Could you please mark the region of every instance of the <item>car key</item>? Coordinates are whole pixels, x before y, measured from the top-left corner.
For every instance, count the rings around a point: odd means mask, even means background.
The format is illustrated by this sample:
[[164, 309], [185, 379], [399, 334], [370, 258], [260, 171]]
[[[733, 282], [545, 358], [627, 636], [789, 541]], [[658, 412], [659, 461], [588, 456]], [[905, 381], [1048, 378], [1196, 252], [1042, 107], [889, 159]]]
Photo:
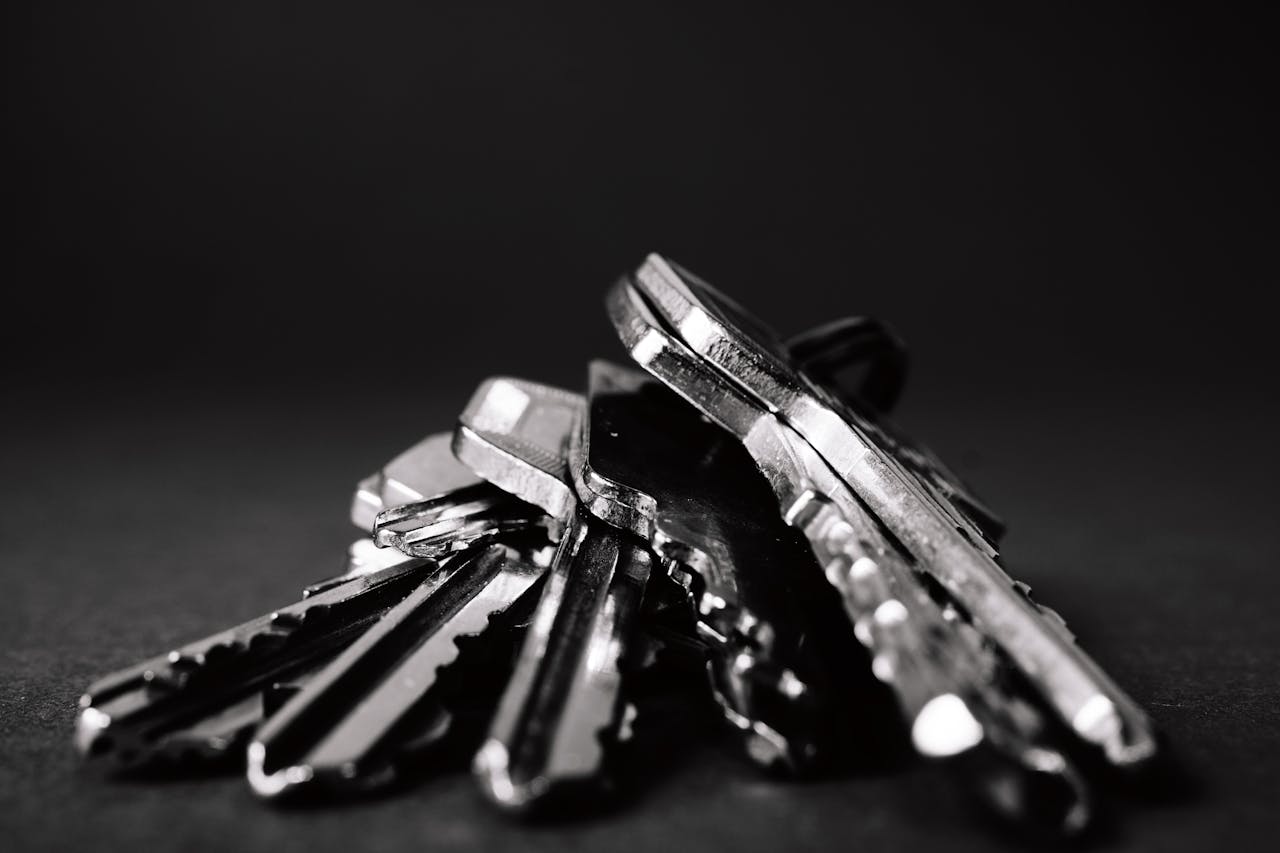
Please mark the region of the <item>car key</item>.
[[1158, 742], [1149, 718], [1062, 629], [1059, 619], [1033, 603], [996, 562], [996, 552], [981, 529], [938, 483], [944, 475], [917, 476], [909, 456], [898, 455], [896, 443], [876, 421], [843, 402], [799, 370], [764, 327], [710, 287], [655, 255], [648, 258], [624, 287], [634, 287], [660, 323], [692, 351], [756, 403], [779, 414], [851, 488], [859, 500], [962, 607], [982, 633], [996, 642], [1030, 679], [1062, 721], [1116, 766], [1138, 766], [1152, 759]]
[[954, 609], [938, 604], [913, 574], [907, 562], [840, 479], [796, 432], [740, 393], [661, 324], [639, 292], [624, 283], [610, 294], [609, 309], [625, 346], [653, 374], [740, 440], [771, 484], [785, 520], [805, 534], [833, 586], [840, 591], [857, 637], [873, 652], [873, 672], [893, 690], [917, 752], [974, 779], [987, 804], [1005, 818], [1047, 824], [1067, 834], [1079, 831], [1090, 821], [1090, 798], [1077, 770], [1058, 747], [1036, 708], [1002, 682], [1000, 660]]
[[591, 363], [587, 415], [570, 448], [570, 468], [579, 500], [598, 518], [650, 542], [690, 592], [699, 633], [710, 647], [707, 667], [713, 692], [727, 721], [744, 736], [747, 754], [765, 767], [805, 773], [817, 764], [822, 701], [815, 685], [821, 670], [790, 582], [801, 571], [818, 571], [808, 549], [798, 543], [779, 517], [774, 497], [742, 445], [643, 373], [598, 361]]
[[557, 388], [498, 377], [482, 384], [460, 417], [453, 447], [458, 458], [490, 482], [541, 508], [561, 522], [561, 539], [509, 685], [502, 698], [488, 736], [472, 766], [484, 795], [505, 811], [522, 814], [544, 809], [569, 795], [607, 787], [606, 752], [621, 735], [626, 715], [621, 680], [637, 650], [635, 626], [652, 566], [652, 555], [641, 541], [590, 518], [579, 506], [566, 470], [567, 445], [583, 414], [583, 398]]
[[509, 537], [508, 544], [482, 543], [452, 557], [315, 676], [263, 725], [248, 748], [248, 779], [256, 794], [268, 798], [308, 791], [366, 789], [382, 786], [395, 779], [407, 754], [404, 732], [430, 733], [429, 741], [440, 742], [447, 734], [452, 719], [439, 694], [440, 675], [456, 660], [464, 642], [489, 630], [491, 620], [518, 604], [549, 564], [550, 548], [543, 537], [527, 536], [519, 551], [510, 546], [518, 537]]

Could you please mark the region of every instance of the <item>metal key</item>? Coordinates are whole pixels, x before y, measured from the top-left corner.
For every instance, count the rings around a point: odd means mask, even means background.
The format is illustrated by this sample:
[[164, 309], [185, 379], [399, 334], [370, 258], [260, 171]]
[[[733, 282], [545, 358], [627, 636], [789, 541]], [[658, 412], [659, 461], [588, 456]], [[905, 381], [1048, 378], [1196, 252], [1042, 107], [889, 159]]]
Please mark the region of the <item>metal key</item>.
[[[367, 538], [352, 544], [344, 572], [305, 587], [302, 602], [100, 679], [84, 694], [75, 743], [86, 757], [114, 755], [118, 767], [126, 769], [161, 760], [217, 760], [244, 743], [265, 715], [262, 692], [284, 677], [296, 684], [356, 637], [361, 629], [411, 590], [435, 565], [389, 549], [379, 549]], [[404, 501], [436, 500], [440, 515], [457, 524], [473, 520], [477, 489], [497, 499], [490, 506], [510, 507], [519, 503], [481, 481], [456, 461], [449, 446], [452, 435], [434, 434], [395, 458], [377, 473], [360, 482], [353, 501], [351, 520], [369, 532], [378, 512]], [[340, 593], [331, 591], [365, 576], [376, 580]], [[308, 631], [294, 630], [301, 614], [305, 614]], [[472, 537], [488, 532], [481, 528], [467, 531]], [[408, 575], [391, 570], [404, 564]]]
[[938, 604], [916, 574], [909, 559], [881, 529], [846, 485], [796, 432], [736, 390], [662, 325], [638, 291], [623, 283], [610, 294], [609, 310], [625, 346], [649, 371], [740, 440], [770, 482], [785, 520], [805, 535], [831, 582], [840, 592], [858, 638], [872, 651], [875, 675], [892, 687], [918, 753], [962, 770], [997, 813], [1016, 820], [1039, 819], [1067, 833], [1080, 830], [1090, 819], [1089, 797], [1077, 771], [1059, 748], [1039, 712], [1004, 681], [1002, 660], [954, 608]]
[[218, 757], [243, 742], [241, 738], [261, 717], [261, 693], [275, 682], [301, 675], [333, 655], [406, 595], [437, 567], [433, 561], [415, 559], [351, 580], [270, 613], [98, 680], [81, 696], [75, 741], [79, 752], [88, 759], [111, 755], [119, 769], [130, 769], [160, 760]]
[[442, 674], [459, 656], [460, 642], [488, 631], [492, 620], [517, 605], [547, 567], [552, 550], [539, 535], [517, 550], [508, 544], [480, 544], [443, 562], [441, 569], [414, 590], [318, 674], [261, 727], [248, 749], [248, 779], [256, 794], [270, 798], [309, 790], [366, 789], [381, 786], [395, 778], [411, 749], [404, 732], [429, 733], [432, 743], [445, 739], [452, 719], [439, 689]]
[[375, 520], [375, 543], [378, 547], [396, 550], [407, 555], [439, 557], [452, 551], [463, 550], [479, 540], [493, 538], [505, 532], [541, 527], [551, 532], [554, 526], [542, 510], [518, 500], [487, 483], [482, 483], [441, 497], [389, 508], [379, 513]]
[[817, 571], [812, 556], [780, 519], [772, 493], [741, 444], [643, 373], [598, 361], [591, 364], [587, 415], [570, 450], [570, 467], [579, 499], [596, 517], [647, 540], [689, 590], [700, 636], [709, 644], [708, 675], [726, 720], [743, 734], [749, 756], [766, 767], [799, 772], [811, 769], [817, 758], [822, 702], [814, 686], [822, 667], [812, 657], [812, 642], [789, 582], [805, 571]]
[[[503, 532], [538, 525], [542, 514], [483, 481], [456, 460], [450, 446], [452, 433], [436, 433], [422, 440], [390, 461], [381, 470], [360, 481], [354, 494], [350, 517], [358, 528], [370, 532], [379, 527], [379, 551], [361, 543], [353, 545], [345, 573], [308, 586], [304, 592], [311, 594], [410, 557], [440, 558]], [[399, 533], [400, 525], [412, 530], [409, 539]]]
[[[613, 294], [615, 306], [631, 300], [619, 292], [633, 287], [665, 329], [762, 408], [778, 413], [850, 487], [859, 500], [971, 617], [975, 626], [998, 644], [1036, 686], [1046, 701], [1079, 738], [1097, 746], [1109, 761], [1120, 766], [1138, 766], [1155, 756], [1158, 741], [1148, 716], [1073, 641], [1056, 618], [1031, 601], [996, 562], [996, 552], [955, 496], [961, 490], [935, 470], [922, 477], [914, 468], [920, 461], [903, 452], [877, 421], [845, 404], [798, 369], [767, 329], [709, 286], [654, 254]], [[648, 354], [642, 349], [635, 354], [643, 363]]]
[[417, 502], [454, 493], [479, 484], [481, 480], [455, 458], [451, 450], [452, 432], [441, 432], [430, 435], [393, 459], [377, 472], [359, 482], [352, 503], [351, 520], [361, 530], [372, 531], [377, 514], [390, 507]]
[[521, 813], [544, 808], [567, 794], [597, 788], [608, 780], [604, 773], [607, 748], [620, 737], [625, 717], [621, 680], [636, 647], [633, 636], [653, 558], [641, 542], [593, 519], [579, 508], [566, 467], [567, 444], [582, 416], [583, 399], [556, 388], [512, 379], [492, 379], [481, 385], [460, 418], [454, 444], [456, 456], [488, 481], [538, 506], [561, 521], [564, 532], [508, 688], [504, 694], [487, 740], [475, 757], [473, 769], [484, 795], [505, 811]]

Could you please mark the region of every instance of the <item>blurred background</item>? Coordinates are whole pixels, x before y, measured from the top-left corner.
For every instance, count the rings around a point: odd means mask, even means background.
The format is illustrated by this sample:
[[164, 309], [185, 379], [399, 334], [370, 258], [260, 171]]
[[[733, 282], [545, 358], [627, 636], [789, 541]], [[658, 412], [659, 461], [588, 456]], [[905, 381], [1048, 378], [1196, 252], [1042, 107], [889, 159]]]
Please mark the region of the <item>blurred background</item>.
[[5, 197], [12, 209], [5, 370], [43, 379], [171, 375], [185, 382], [318, 381], [339, 372], [369, 380], [410, 359], [418, 381], [458, 383], [517, 364], [530, 375], [577, 383], [583, 356], [612, 346], [599, 306], [604, 286], [651, 250], [669, 254], [790, 332], [840, 313], [875, 313], [894, 323], [919, 355], [920, 379], [940, 386], [1063, 389], [1094, 385], [1256, 386], [1276, 355], [1263, 298], [1273, 287], [1274, 140], [1264, 82], [1271, 50], [1258, 23], [1227, 11], [1134, 6], [905, 4], [612, 4], [550, 9], [518, 3], [338, 3], [114, 4], [8, 3], [6, 123], [14, 149]]
[[[1220, 790], [1213, 823], [1193, 810], [1143, 824], [1137, 837], [1160, 849], [1258, 837], [1276, 787], [1276, 558], [1275, 144], [1271, 28], [1227, 8], [1124, 4], [615, 4], [228, 2], [215, 4], [42, 2], [5, 4], [6, 246], [0, 368], [7, 405], [0, 429], [1, 660], [5, 662], [0, 789], [22, 838], [162, 845], [150, 808], [184, 816], [183, 844], [212, 844], [207, 831], [252, 810], [221, 787], [133, 793], [80, 782], [66, 749], [75, 698], [89, 677], [293, 598], [299, 584], [330, 573], [354, 534], [344, 520], [353, 482], [426, 433], [448, 428], [477, 381], [495, 372], [579, 387], [589, 356], [624, 358], [601, 309], [605, 288], [651, 250], [669, 254], [788, 334], [845, 313], [877, 314], [911, 345], [915, 368], [900, 419], [959, 469], [1010, 522], [1010, 564], [1066, 615], [1100, 660], [1155, 713]], [[701, 842], [774, 843], [759, 820], [803, 814], [791, 842], [951, 840], [952, 818], [920, 818], [915, 786], [885, 805], [870, 783], [831, 796], [828, 812], [730, 787]], [[320, 850], [346, 838], [255, 816], [258, 842]], [[441, 811], [461, 845], [481, 830], [466, 798]], [[700, 827], [698, 806], [655, 794], [659, 806]], [[75, 827], [42, 803], [89, 803]], [[652, 808], [631, 813], [631, 837], [648, 839]], [[849, 824], [850, 803], [878, 819]]]

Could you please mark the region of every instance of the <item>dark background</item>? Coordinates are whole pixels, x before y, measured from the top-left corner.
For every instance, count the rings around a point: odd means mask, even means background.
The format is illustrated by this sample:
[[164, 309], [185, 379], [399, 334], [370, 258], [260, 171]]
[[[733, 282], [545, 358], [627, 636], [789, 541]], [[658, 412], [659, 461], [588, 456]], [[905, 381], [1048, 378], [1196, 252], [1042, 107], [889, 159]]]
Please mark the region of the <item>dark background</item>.
[[1149, 850], [1259, 844], [1279, 828], [1275, 518], [1274, 98], [1263, 86], [1275, 50], [1263, 21], [1214, 7], [894, 5], [891, 10], [805, 4], [644, 5], [228, 3], [214, 5], [38, 2], [5, 5], [6, 232], [0, 463], [0, 826], [11, 847], [309, 849], [562, 845], [769, 849], [989, 843], [926, 771], [777, 787], [716, 747], [703, 748], [614, 819], [522, 832], [492, 818], [462, 779], [442, 778], [399, 797], [325, 813], [272, 813], [230, 779], [106, 785], [79, 772], [68, 746], [76, 696], [93, 676], [293, 599], [300, 584], [331, 572], [352, 535], [344, 513], [353, 482], [425, 433], [448, 428], [476, 381], [498, 371], [576, 387], [591, 356], [622, 357], [600, 307], [605, 286], [653, 249], [682, 261], [788, 333], [844, 313], [878, 314], [912, 345], [917, 370], [900, 418], [966, 474], [1009, 521], [1008, 564], [1067, 616], [1089, 649], [1164, 724], [1201, 788], [1190, 801], [1133, 809], [1111, 842]]

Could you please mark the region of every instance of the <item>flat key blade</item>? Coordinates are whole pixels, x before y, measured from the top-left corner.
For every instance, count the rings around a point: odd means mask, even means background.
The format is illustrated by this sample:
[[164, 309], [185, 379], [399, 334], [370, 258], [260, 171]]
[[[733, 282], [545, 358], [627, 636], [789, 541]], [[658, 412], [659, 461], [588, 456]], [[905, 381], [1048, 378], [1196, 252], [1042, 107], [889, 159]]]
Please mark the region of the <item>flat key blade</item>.
[[354, 579], [375, 573], [411, 560], [412, 556], [394, 550], [380, 548], [369, 538], [362, 538], [354, 541], [349, 547], [347, 558], [342, 573], [308, 585], [302, 591], [304, 598], [326, 591]]
[[504, 811], [521, 814], [542, 809], [565, 795], [604, 783], [606, 747], [618, 738], [623, 719], [622, 675], [652, 562], [650, 552], [637, 541], [580, 514], [575, 514], [561, 541], [512, 678], [500, 704], [487, 740], [476, 756], [472, 769], [485, 795]]
[[395, 778], [404, 751], [404, 730], [427, 731], [438, 741], [449, 728], [449, 714], [436, 692], [440, 674], [459, 657], [459, 640], [482, 635], [492, 619], [515, 605], [533, 586], [549, 562], [550, 548], [520, 553], [504, 544], [478, 546], [450, 559], [310, 681], [261, 728], [248, 750], [248, 780], [256, 794], [270, 799], [315, 790], [366, 789], [381, 786]]

